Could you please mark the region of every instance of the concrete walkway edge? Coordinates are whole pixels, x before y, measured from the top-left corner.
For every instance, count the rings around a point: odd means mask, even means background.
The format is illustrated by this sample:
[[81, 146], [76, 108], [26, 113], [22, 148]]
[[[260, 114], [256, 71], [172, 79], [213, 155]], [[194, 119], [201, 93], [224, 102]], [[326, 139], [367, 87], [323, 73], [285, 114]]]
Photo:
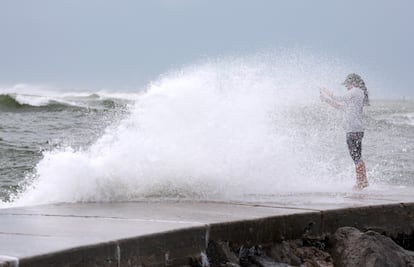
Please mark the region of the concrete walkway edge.
[[98, 243], [92, 245], [76, 247], [71, 249], [58, 251], [52, 253], [20, 258], [0, 254], [0, 267], [13, 266], [106, 266], [110, 267], [129, 266], [177, 266], [188, 265], [191, 259], [199, 258], [206, 250], [209, 240], [224, 240], [242, 244], [268, 244], [285, 240], [300, 238], [306, 231], [316, 235], [333, 233], [337, 228], [344, 226], [350, 226], [363, 230], [371, 229], [392, 236], [396, 236], [401, 233], [412, 234], [414, 229], [414, 203], [399, 203], [393, 204], [347, 208], [319, 211], [299, 212], [294, 214], [270, 216], [252, 219], [209, 223], [198, 226], [192, 226], [180, 229], [121, 239]]

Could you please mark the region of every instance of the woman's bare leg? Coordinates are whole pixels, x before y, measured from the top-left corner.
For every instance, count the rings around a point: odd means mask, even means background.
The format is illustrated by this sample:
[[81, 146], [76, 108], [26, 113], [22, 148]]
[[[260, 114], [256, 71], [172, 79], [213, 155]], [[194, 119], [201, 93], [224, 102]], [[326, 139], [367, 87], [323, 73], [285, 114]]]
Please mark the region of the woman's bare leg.
[[364, 162], [361, 159], [359, 162], [355, 164], [356, 172], [356, 183], [354, 187], [354, 189], [359, 190], [364, 189], [362, 188], [368, 187], [369, 184], [366, 175], [366, 170]]

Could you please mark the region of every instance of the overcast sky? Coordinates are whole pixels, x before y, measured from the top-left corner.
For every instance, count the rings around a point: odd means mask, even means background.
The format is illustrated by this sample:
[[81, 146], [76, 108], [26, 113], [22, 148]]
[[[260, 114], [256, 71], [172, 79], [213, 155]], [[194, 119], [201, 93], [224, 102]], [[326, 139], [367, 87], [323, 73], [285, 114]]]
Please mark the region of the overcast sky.
[[249, 0], [137, 0], [133, 1], [77, 0], [0, 0], [0, 85], [11, 85], [19, 83], [34, 83], [97, 88], [131, 88], [145, 84], [165, 72], [184, 65], [194, 63], [205, 57], [219, 57], [235, 54], [249, 54], [268, 49], [300, 47], [350, 62], [357, 62], [375, 77], [380, 77], [390, 96], [414, 96], [414, 0], [349, 0], [345, 1], [323, 0]]

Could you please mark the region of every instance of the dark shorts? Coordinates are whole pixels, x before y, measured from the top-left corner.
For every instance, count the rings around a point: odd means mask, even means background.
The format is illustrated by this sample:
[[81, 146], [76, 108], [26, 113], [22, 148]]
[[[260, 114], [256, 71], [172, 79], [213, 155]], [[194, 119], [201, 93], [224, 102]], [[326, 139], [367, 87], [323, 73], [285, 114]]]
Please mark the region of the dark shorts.
[[356, 165], [361, 159], [362, 145], [362, 139], [364, 135], [364, 132], [348, 132], [346, 135], [346, 139], [350, 155]]

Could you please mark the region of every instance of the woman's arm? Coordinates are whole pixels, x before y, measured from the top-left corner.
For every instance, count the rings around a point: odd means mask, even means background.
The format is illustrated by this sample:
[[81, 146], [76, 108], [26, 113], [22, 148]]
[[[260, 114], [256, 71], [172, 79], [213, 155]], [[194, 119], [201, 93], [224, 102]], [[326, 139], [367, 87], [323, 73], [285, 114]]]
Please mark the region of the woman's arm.
[[339, 109], [341, 108], [341, 104], [336, 101], [335, 100], [333, 95], [331, 91], [330, 91], [326, 88], [322, 87], [321, 90], [320, 97], [321, 101], [327, 103], [331, 106], [337, 109]]
[[329, 89], [325, 87], [321, 87], [320, 90], [322, 92], [328, 96], [329, 98], [333, 99], [334, 97], [333, 93]]

